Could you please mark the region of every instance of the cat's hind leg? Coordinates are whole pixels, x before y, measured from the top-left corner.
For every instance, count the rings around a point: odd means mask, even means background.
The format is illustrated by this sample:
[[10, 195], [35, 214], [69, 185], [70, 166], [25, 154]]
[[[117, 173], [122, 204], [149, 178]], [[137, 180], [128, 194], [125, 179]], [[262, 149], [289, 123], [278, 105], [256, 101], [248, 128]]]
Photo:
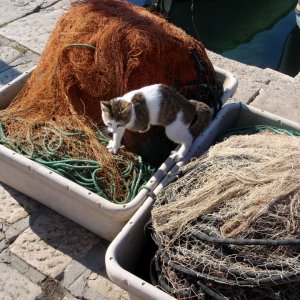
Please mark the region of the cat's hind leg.
[[165, 127], [165, 131], [168, 138], [176, 143], [180, 144], [181, 145], [179, 149], [173, 153], [170, 157], [176, 161], [180, 161], [181, 160], [185, 157], [189, 150], [193, 142], [193, 137], [189, 131], [188, 125], [182, 123], [177, 121], [175, 121], [169, 125]]

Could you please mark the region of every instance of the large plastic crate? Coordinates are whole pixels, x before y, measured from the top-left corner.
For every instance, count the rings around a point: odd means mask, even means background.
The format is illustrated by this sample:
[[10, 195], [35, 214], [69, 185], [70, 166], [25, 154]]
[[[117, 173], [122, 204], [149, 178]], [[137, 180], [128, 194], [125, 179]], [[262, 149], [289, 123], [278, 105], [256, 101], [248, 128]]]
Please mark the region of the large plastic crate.
[[[42, 203], [68, 218], [108, 240], [112, 240], [131, 217], [147, 198], [148, 190], [154, 190], [170, 169], [174, 164], [173, 160], [167, 159], [150, 179], [147, 184], [147, 189], [142, 189], [130, 203], [124, 204], [116, 204], [111, 202], [67, 179], [53, 172], [41, 165], [0, 145], [0, 180], [10, 186], [32, 198]], [[5, 109], [20, 91], [34, 70], [34, 67], [5, 86], [0, 91], [0, 109]], [[223, 84], [224, 90], [222, 98], [223, 103], [234, 94], [237, 87], [237, 80], [230, 72], [216, 67], [216, 72]]]
[[[136, 265], [140, 257], [145, 255], [148, 246], [144, 231], [144, 226], [149, 219], [154, 199], [149, 196], [143, 204], [110, 245], [107, 250], [105, 259], [107, 272], [110, 278], [115, 284], [128, 291], [131, 300], [141, 299], [142, 300], [162, 300], [175, 299], [163, 291], [147, 282], [142, 278], [137, 275], [139, 268], [147, 268], [147, 266]], [[291, 121], [253, 107], [240, 103], [231, 103], [224, 106], [210, 125], [195, 141], [187, 161], [193, 157], [198, 157], [210, 148], [221, 131], [228, 129], [247, 126], [260, 125], [258, 124], [275, 126], [286, 129], [291, 129], [300, 133], [300, 124]], [[168, 183], [170, 178], [176, 173], [183, 162], [180, 162], [168, 172], [168, 174], [154, 190], [156, 196]]]

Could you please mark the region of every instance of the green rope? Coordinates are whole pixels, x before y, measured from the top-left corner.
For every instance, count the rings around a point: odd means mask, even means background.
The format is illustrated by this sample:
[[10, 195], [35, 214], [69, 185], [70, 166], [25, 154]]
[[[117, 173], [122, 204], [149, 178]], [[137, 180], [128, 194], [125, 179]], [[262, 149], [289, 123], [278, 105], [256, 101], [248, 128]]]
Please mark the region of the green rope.
[[[154, 172], [154, 168], [143, 163], [141, 157], [135, 156], [129, 159], [121, 155], [115, 155], [114, 158], [120, 171], [121, 178], [114, 178], [111, 173], [106, 174], [110, 179], [110, 185], [104, 184], [104, 180], [101, 174], [102, 170], [102, 166], [95, 160], [84, 158], [72, 158], [68, 156], [68, 152], [61, 155], [64, 144], [64, 139], [70, 137], [75, 138], [78, 145], [87, 145], [78, 139], [88, 137], [77, 129], [72, 132], [67, 132], [53, 126], [53, 124], [43, 124], [43, 131], [47, 132], [38, 136], [29, 137], [29, 133], [22, 141], [12, 141], [5, 133], [5, 129], [0, 122], [0, 144], [44, 166], [50, 170], [82, 186], [106, 199], [116, 203], [128, 203], [137, 195], [139, 188], [147, 182]], [[106, 145], [109, 139], [98, 128], [97, 133], [97, 139], [100, 145]], [[124, 193], [124, 199], [117, 199], [117, 192], [116, 183], [117, 179], [122, 186]]]
[[75, 43], [71, 44], [64, 46], [63, 50], [67, 48], [74, 47], [78, 47], [78, 46], [89, 48], [95, 50], [96, 50], [96, 47], [92, 45], [83, 43]]
[[279, 134], [283, 134], [291, 136], [300, 137], [300, 133], [296, 131], [290, 129], [286, 129], [273, 126], [265, 125], [254, 125], [256, 126], [242, 127], [225, 130], [217, 137], [217, 142], [221, 141], [233, 135], [250, 135], [258, 133], [265, 131], [270, 131]]

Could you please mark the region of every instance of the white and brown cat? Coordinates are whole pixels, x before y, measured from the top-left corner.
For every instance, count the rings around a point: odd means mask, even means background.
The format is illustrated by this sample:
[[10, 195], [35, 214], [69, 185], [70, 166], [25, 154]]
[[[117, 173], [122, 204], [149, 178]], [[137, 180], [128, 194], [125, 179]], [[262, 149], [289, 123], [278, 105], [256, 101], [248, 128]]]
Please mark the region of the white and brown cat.
[[144, 132], [149, 130], [152, 125], [160, 125], [165, 127], [165, 133], [170, 140], [181, 145], [178, 151], [173, 153], [170, 157], [177, 161], [181, 160], [188, 152], [194, 138], [202, 132], [212, 119], [212, 109], [204, 103], [193, 100], [188, 100], [169, 86], [162, 84], [154, 84], [127, 93], [121, 97], [115, 98], [109, 101], [101, 101], [102, 117], [103, 121], [113, 135], [107, 147], [110, 152], [116, 154], [120, 146], [123, 135], [126, 129], [138, 132]]

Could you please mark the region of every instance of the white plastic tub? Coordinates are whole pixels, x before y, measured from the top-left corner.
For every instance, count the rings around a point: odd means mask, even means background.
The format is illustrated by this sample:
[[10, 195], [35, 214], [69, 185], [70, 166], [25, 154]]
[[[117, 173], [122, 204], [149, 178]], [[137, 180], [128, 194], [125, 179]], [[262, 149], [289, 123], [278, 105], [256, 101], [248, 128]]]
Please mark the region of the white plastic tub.
[[[154, 190], [155, 188], [174, 164], [171, 159], [167, 159], [150, 179], [147, 184], [148, 189], [142, 189], [134, 199], [129, 204], [115, 204], [93, 193], [73, 182], [28, 159], [21, 155], [0, 145], [0, 180], [8, 185], [51, 208], [70, 219], [108, 240], [112, 240], [135, 212], [142, 204], [146, 200], [149, 190]], [[5, 109], [11, 102], [22, 88], [34, 69], [33, 68], [17, 78], [7, 85], [0, 89], [0, 109]], [[223, 103], [234, 94], [237, 86], [237, 80], [232, 74], [225, 70], [216, 67], [217, 73], [224, 85], [224, 93], [222, 99]]]
[[[146, 238], [144, 234], [144, 226], [150, 215], [152, 205], [154, 200], [149, 196], [143, 204], [121, 231], [110, 245], [106, 253], [106, 269], [109, 276], [112, 281], [124, 289], [127, 290], [131, 300], [141, 299], [142, 300], [160, 300], [175, 299], [166, 293], [137, 276], [137, 270], [142, 267], [135, 262], [139, 261], [139, 257], [144, 256], [147, 245]], [[208, 149], [222, 130], [231, 128], [255, 125], [261, 124], [275, 126], [287, 129], [291, 129], [300, 133], [300, 124], [288, 120], [241, 103], [232, 103], [224, 106], [215, 119], [205, 131], [202, 135], [197, 138], [194, 143], [190, 154], [186, 162], [193, 157], [198, 157]], [[172, 174], [175, 174], [183, 162], [180, 162], [171, 169], [168, 174], [160, 183], [154, 191], [156, 195], [166, 186]], [[142, 266], [145, 268], [150, 266]]]

